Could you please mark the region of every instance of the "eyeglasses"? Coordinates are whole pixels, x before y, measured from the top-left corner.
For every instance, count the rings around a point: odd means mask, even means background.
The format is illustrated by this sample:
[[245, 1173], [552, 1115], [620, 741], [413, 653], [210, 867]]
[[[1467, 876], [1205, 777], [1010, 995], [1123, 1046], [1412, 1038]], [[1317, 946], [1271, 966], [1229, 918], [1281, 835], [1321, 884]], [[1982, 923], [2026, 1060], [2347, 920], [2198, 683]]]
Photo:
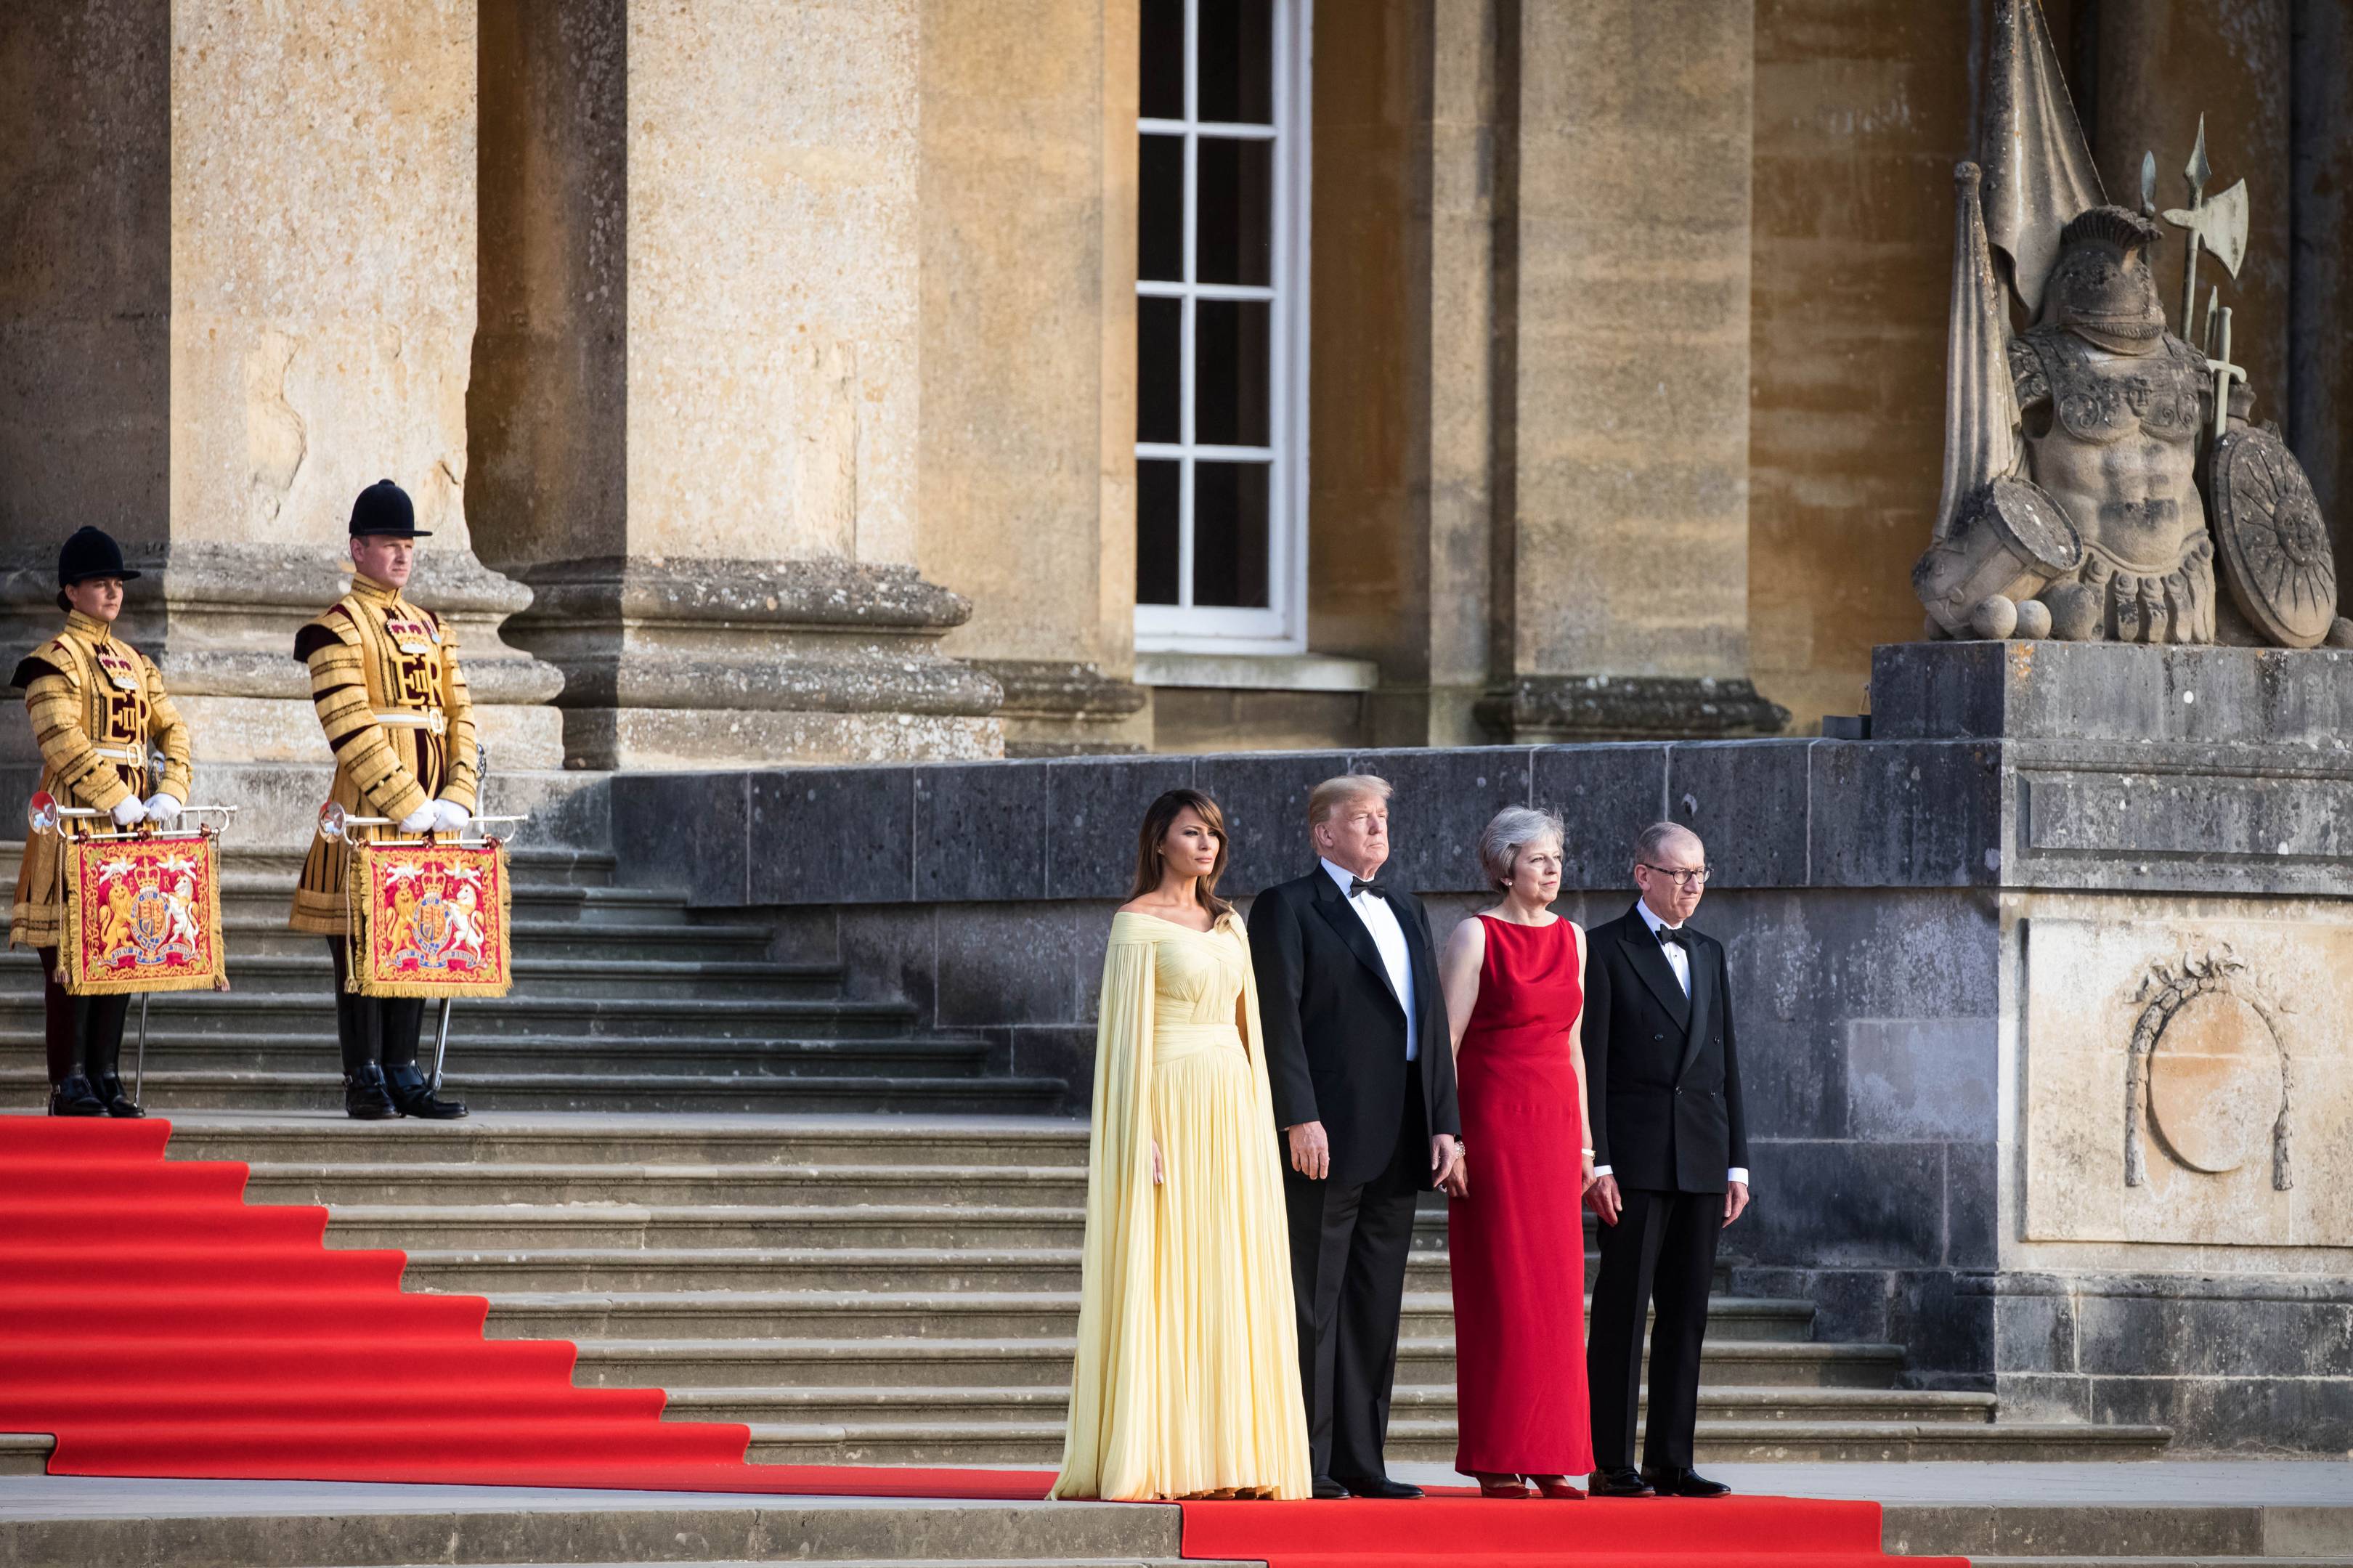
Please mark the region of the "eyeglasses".
[[1704, 884], [1712, 874], [1713, 868], [1706, 865], [1695, 869], [1676, 869], [1646, 863], [1637, 862], [1641, 867], [1672, 879], [1678, 886], [1685, 888]]

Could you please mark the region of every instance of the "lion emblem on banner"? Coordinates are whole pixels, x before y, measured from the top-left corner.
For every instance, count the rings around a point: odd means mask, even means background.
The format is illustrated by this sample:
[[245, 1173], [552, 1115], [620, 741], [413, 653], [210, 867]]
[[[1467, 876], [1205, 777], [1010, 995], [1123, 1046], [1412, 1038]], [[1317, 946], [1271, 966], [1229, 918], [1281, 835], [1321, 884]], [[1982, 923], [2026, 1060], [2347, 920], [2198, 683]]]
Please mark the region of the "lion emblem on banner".
[[435, 996], [503, 994], [509, 986], [508, 890], [502, 847], [494, 843], [477, 846], [393, 843], [359, 845], [353, 857], [354, 939], [361, 961], [353, 969], [358, 989], [367, 994]]
[[72, 844], [69, 851], [68, 883], [69, 905], [67, 943], [60, 963], [68, 991], [80, 994], [226, 988], [218, 940], [218, 887], [215, 847], [208, 837]]

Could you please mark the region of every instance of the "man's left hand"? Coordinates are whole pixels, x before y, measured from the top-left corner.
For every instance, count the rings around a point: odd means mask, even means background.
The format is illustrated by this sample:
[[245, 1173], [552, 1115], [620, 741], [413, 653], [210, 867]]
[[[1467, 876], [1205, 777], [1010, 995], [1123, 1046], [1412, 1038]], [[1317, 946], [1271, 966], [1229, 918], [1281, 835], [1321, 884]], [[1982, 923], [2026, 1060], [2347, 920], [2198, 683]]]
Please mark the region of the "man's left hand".
[[1738, 1218], [1749, 1205], [1749, 1189], [1746, 1184], [1736, 1181], [1728, 1183], [1725, 1202], [1724, 1226], [1727, 1227]]
[[1431, 1140], [1431, 1166], [1434, 1187], [1444, 1187], [1453, 1173], [1461, 1156], [1455, 1138], [1452, 1134], [1438, 1133]]

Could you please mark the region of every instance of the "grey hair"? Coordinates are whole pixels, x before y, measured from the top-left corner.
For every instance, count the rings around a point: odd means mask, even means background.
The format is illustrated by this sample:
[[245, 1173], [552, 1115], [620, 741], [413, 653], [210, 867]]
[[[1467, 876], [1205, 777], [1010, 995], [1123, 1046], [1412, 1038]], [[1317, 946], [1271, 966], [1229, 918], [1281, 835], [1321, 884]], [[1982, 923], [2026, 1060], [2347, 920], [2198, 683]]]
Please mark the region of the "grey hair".
[[1551, 814], [1529, 807], [1511, 806], [1498, 813], [1482, 829], [1475, 845], [1482, 867], [1491, 884], [1500, 887], [1510, 884], [1519, 851], [1528, 844], [1548, 837], [1565, 852], [1566, 837], [1563, 822]]
[[1643, 828], [1635, 841], [1633, 858], [1638, 864], [1652, 863], [1668, 843], [1681, 837], [1688, 837], [1698, 843], [1698, 837], [1688, 826], [1672, 821], [1659, 821]]

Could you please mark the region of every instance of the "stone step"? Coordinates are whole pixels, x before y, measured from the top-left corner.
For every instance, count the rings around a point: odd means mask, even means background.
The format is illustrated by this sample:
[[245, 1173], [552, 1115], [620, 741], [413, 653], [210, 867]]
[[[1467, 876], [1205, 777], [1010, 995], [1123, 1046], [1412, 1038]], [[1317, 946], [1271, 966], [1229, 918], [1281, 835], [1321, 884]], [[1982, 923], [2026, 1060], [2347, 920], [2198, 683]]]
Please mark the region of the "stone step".
[[45, 1475], [49, 1457], [54, 1448], [54, 1436], [47, 1434], [0, 1434], [0, 1476]]
[[[1074, 1335], [1081, 1304], [1078, 1290], [987, 1290], [967, 1286], [947, 1290], [895, 1291], [841, 1289], [602, 1292], [491, 1292], [491, 1332], [498, 1337], [602, 1339], [797, 1337], [825, 1333], [893, 1339], [1029, 1338]], [[1710, 1300], [1710, 1330], [1722, 1341], [1802, 1342], [1814, 1313], [1807, 1302], [1725, 1298]], [[1452, 1298], [1443, 1290], [1409, 1290], [1403, 1300], [1403, 1332], [1409, 1337], [1447, 1335], [1453, 1321]]]
[[[519, 957], [596, 959], [626, 963], [649, 952], [658, 955], [696, 954], [749, 962], [765, 958], [775, 936], [765, 926], [744, 923], [667, 921], [630, 910], [598, 921], [516, 915], [510, 921], [510, 936]], [[282, 909], [268, 914], [225, 912], [222, 925], [232, 964], [251, 955], [311, 956], [322, 953], [325, 938], [288, 929]]]
[[939, 1204], [1083, 1207], [1087, 1173], [1081, 1166], [1003, 1164], [878, 1166], [774, 1163], [687, 1168], [659, 1165], [503, 1163], [493, 1167], [426, 1163], [284, 1164], [254, 1164], [247, 1194], [253, 1202], [323, 1202], [341, 1209], [379, 1205], [574, 1205], [622, 1203], [638, 1206], [723, 1204], [759, 1206]]
[[[452, 1039], [448, 1084], [473, 1109], [512, 1111], [583, 1111], [740, 1113], [975, 1111], [1045, 1114], [1060, 1109], [1067, 1088], [1060, 1079], [806, 1074], [761, 1078], [675, 1074], [588, 1077], [559, 1072], [470, 1077], [463, 1068], [463, 1043]], [[176, 1072], [150, 1068], [144, 1087], [150, 1111], [176, 1116], [180, 1111], [248, 1110], [340, 1111], [342, 1098], [340, 1071]], [[47, 1084], [44, 1071], [29, 1066], [0, 1068], [0, 1110], [36, 1110], [45, 1103]], [[332, 1036], [320, 1039], [313, 1060], [331, 1063], [335, 1058]]]
[[[470, 1031], [588, 1036], [869, 1037], [903, 1034], [916, 1020], [916, 1010], [904, 1001], [843, 999], [823, 994], [756, 996], [660, 995], [650, 983], [632, 994], [582, 994], [558, 978], [542, 978], [500, 998], [468, 998], [461, 1004]], [[316, 987], [290, 991], [179, 992], [158, 996], [151, 1008], [151, 1030], [161, 1023], [191, 1033], [224, 1032], [243, 1036], [333, 1035], [333, 995], [322, 967]], [[0, 998], [0, 1023], [37, 1028], [41, 1016], [36, 970], [28, 964], [22, 969], [25, 989]]]
[[186, 1487], [132, 1510], [52, 1502], [0, 1515], [0, 1561], [15, 1568], [90, 1568], [95, 1565], [170, 1563], [174, 1568], [387, 1568], [427, 1564], [510, 1565], [513, 1568], [662, 1563], [688, 1568], [781, 1561], [922, 1568], [985, 1563], [1019, 1568], [1091, 1564], [1173, 1564], [1179, 1555], [1179, 1510], [1120, 1503], [989, 1502], [638, 1493], [511, 1500], [486, 1489], [476, 1501], [438, 1488], [429, 1504], [376, 1489], [325, 1507], [305, 1499], [263, 1497], [248, 1502], [237, 1489]]
[[[448, 1069], [454, 1081], [494, 1086], [509, 1077], [754, 1079], [799, 1076], [972, 1077], [987, 1069], [992, 1047], [978, 1036], [945, 1033], [807, 1038], [533, 1036], [476, 1030], [470, 1012], [453, 1011]], [[145, 1057], [150, 1083], [176, 1084], [194, 1073], [234, 1072], [248, 1077], [282, 1078], [316, 1073], [335, 1058], [333, 1037], [298, 1035], [245, 1036], [169, 1027], [161, 1010], [151, 1018]], [[45, 1070], [42, 1039], [37, 1029], [0, 1026], [0, 1069]], [[126, 1058], [135, 1054], [136, 1016], [126, 1032]], [[437, 1014], [428, 1008], [425, 1043], [429, 1052]]]
[[2353, 1568], [2353, 1556], [2155, 1556], [2129, 1553], [2122, 1555], [2016, 1556], [1973, 1556], [1968, 1560], [1973, 1568]]
[[[863, 1435], [891, 1424], [956, 1425], [970, 1429], [976, 1441], [992, 1430], [1025, 1442], [1050, 1429], [1058, 1453], [1068, 1409], [1068, 1392], [1060, 1386], [777, 1388], [754, 1386], [683, 1389], [672, 1393], [665, 1413], [670, 1419], [807, 1426], [839, 1426]], [[1869, 1389], [1718, 1385], [1702, 1390], [1702, 1419], [1758, 1421], [1876, 1419], [1905, 1422], [1991, 1422], [1996, 1402], [1992, 1394]], [[1453, 1384], [1400, 1384], [1393, 1391], [1392, 1441], [1407, 1421], [1419, 1422], [1425, 1436], [1435, 1423], [1451, 1442], [1457, 1406]]]
[[[652, 1386], [673, 1390], [717, 1387], [955, 1386], [959, 1387], [1064, 1386], [1076, 1346], [1070, 1337], [1034, 1338], [593, 1340], [580, 1342], [575, 1381], [589, 1386]], [[1703, 1384], [1722, 1386], [1890, 1388], [1904, 1367], [1902, 1347], [1885, 1344], [1726, 1340], [1709, 1342], [1703, 1354]], [[1400, 1384], [1451, 1384], [1454, 1375], [1451, 1335], [1412, 1334], [1400, 1342], [1398, 1379]]]
[[[861, 1015], [881, 1008], [909, 1012], [902, 1004], [852, 1004], [835, 994], [840, 974], [832, 965], [797, 965], [670, 955], [617, 963], [608, 958], [559, 958], [518, 953], [512, 963], [513, 988], [508, 996], [481, 1005], [542, 1001], [568, 1004], [610, 1000], [674, 1005], [667, 997], [693, 1002], [792, 1002]], [[311, 952], [277, 955], [243, 955], [230, 949], [226, 967], [232, 988], [228, 993], [174, 993], [157, 998], [157, 1009], [176, 1015], [190, 1003], [234, 1009], [243, 1002], [260, 998], [313, 1000], [332, 1016], [332, 973], [322, 939], [314, 939]], [[20, 948], [0, 955], [0, 983], [9, 993], [0, 1006], [0, 1018], [11, 1011], [39, 1007], [38, 955]]]
[[519, 1249], [636, 1246], [671, 1248], [773, 1247], [944, 1247], [968, 1244], [995, 1247], [1080, 1244], [1084, 1211], [1077, 1206], [923, 1204], [880, 1205], [826, 1204], [782, 1206], [714, 1205], [651, 1206], [617, 1205], [525, 1206], [354, 1206], [336, 1210], [329, 1236], [330, 1246]]
[[853, 1115], [729, 1117], [693, 1113], [522, 1115], [494, 1113], [448, 1123], [360, 1123], [336, 1119], [194, 1112], [174, 1118], [171, 1158], [245, 1160], [255, 1163], [427, 1162], [491, 1170], [510, 1164], [586, 1163], [700, 1167], [791, 1163], [899, 1166], [919, 1163], [1085, 1166], [1088, 1129], [1080, 1120], [971, 1115], [875, 1118]]
[[[2204, 1501], [2209, 1496], [2247, 1492], [2186, 1466], [2192, 1475], [2141, 1483], [2124, 1471], [2114, 1480], [2080, 1481], [2049, 1491], [2029, 1485], [2003, 1490], [2009, 1501], [1888, 1501], [1882, 1508], [1885, 1550], [1893, 1554], [1966, 1556], [1972, 1563], [2014, 1568], [2026, 1564], [2098, 1564], [2100, 1568], [2129, 1568], [2133, 1564], [2353, 1563], [2353, 1498], [2327, 1501]], [[2112, 1428], [2084, 1427], [2088, 1458], [2128, 1457], [2101, 1452], [2099, 1439]], [[2251, 1489], [2258, 1498], [2269, 1489], [2258, 1482]]]

